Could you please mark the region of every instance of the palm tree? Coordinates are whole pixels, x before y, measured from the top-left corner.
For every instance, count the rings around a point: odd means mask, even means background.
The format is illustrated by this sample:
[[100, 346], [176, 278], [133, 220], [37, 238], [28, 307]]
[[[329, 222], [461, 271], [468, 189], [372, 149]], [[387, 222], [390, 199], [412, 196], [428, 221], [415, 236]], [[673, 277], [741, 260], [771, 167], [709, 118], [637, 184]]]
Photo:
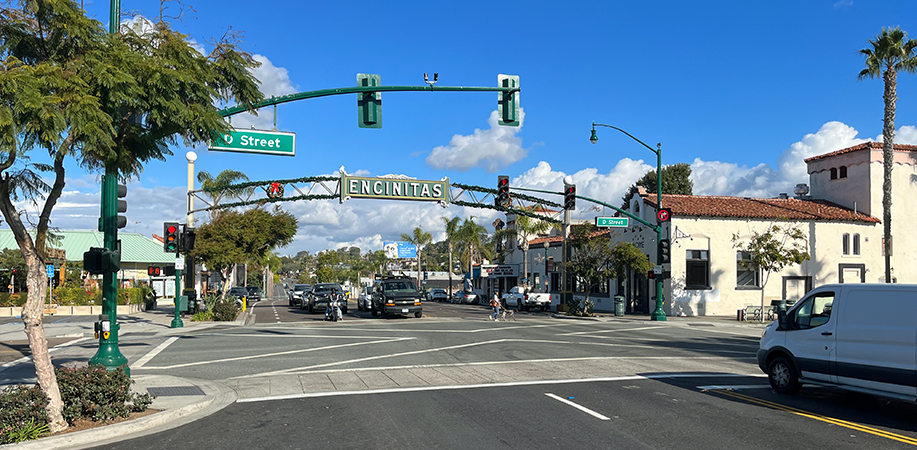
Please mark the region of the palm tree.
[[417, 282], [418, 290], [421, 284], [420, 271], [420, 260], [423, 247], [432, 242], [432, 237], [431, 233], [423, 231], [421, 227], [416, 227], [411, 235], [403, 233], [401, 235], [401, 239], [417, 246]]
[[496, 233], [497, 238], [505, 238], [518, 240], [518, 247], [523, 251], [523, 278], [528, 278], [527, 255], [529, 248], [529, 238], [546, 233], [555, 226], [552, 223], [521, 215], [516, 215], [513, 226], [507, 228]]
[[[197, 179], [201, 184], [201, 189], [208, 189], [229, 186], [240, 181], [248, 181], [249, 177], [242, 172], [230, 169], [226, 169], [219, 173], [215, 179], [208, 171], [198, 171]], [[249, 187], [245, 188], [229, 188], [212, 191], [205, 191], [211, 199], [211, 206], [217, 206], [224, 198], [233, 198], [240, 199], [254, 192], [254, 187]], [[220, 210], [211, 208], [210, 213], [211, 219], [216, 218], [219, 214]]]
[[917, 70], [917, 56], [915, 52], [917, 41], [907, 39], [907, 33], [896, 27], [894, 28], [883, 28], [881, 33], [873, 40], [867, 41], [873, 46], [859, 51], [865, 58], [866, 68], [859, 73], [858, 80], [883, 76], [884, 86], [883, 163], [884, 172], [883, 183], [883, 209], [885, 272], [886, 283], [891, 283], [891, 178], [893, 159], [896, 105], [897, 71], [913, 73]]
[[488, 233], [485, 227], [474, 222], [475, 216], [471, 216], [463, 221], [457, 232], [458, 239], [464, 247], [462, 260], [467, 255], [468, 267], [468, 273], [470, 274], [472, 269], [474, 257], [478, 256], [479, 261], [481, 256], [488, 256], [488, 249], [485, 243]]
[[[227, 169], [220, 172], [216, 179], [208, 171], [199, 171], [197, 177], [198, 180], [201, 184], [202, 189], [206, 189], [220, 187], [226, 187], [240, 181], [249, 181], [248, 176], [241, 172], [230, 169]], [[227, 197], [241, 199], [241, 197], [249, 195], [255, 190], [252, 186], [247, 188], [228, 188], [211, 191], [205, 191], [211, 199], [211, 206], [217, 206], [221, 200]], [[224, 273], [222, 278], [228, 281], [223, 287], [223, 297], [225, 298], [227, 292], [230, 285], [235, 283], [236, 264], [233, 264], [228, 274]], [[216, 219], [222, 210], [216, 209], [209, 210], [211, 220]]]
[[449, 259], [448, 266], [449, 288], [449, 298], [451, 298], [453, 294], [452, 289], [452, 284], [453, 262], [452, 258], [453, 254], [453, 244], [458, 238], [458, 231], [460, 226], [461, 218], [456, 216], [450, 219], [443, 217], [442, 218], [445, 225], [446, 239], [448, 247]]

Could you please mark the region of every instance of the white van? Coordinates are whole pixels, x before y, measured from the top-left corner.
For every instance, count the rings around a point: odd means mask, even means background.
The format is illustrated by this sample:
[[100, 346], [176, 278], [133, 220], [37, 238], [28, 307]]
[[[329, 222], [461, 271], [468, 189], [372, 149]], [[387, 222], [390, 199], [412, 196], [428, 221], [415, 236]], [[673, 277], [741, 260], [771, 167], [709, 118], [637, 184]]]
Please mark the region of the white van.
[[917, 400], [917, 285], [881, 284], [831, 284], [813, 289], [790, 310], [779, 314], [779, 319], [767, 327], [762, 335], [757, 356], [759, 366], [768, 376], [771, 386], [779, 393], [796, 393], [804, 383], [839, 387], [855, 391], [904, 399], [911, 401]]

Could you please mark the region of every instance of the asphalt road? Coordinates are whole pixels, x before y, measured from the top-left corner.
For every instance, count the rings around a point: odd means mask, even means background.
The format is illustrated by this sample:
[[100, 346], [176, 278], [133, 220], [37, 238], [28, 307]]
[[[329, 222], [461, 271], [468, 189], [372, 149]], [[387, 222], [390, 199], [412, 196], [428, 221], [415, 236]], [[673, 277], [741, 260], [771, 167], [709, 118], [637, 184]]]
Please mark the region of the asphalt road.
[[[283, 296], [255, 304], [255, 325], [191, 330], [181, 334], [135, 333], [124, 335], [119, 348], [131, 363], [132, 375], [160, 374], [219, 383], [233, 390], [239, 400], [211, 416], [173, 429], [100, 448], [156, 448], [175, 445], [184, 448], [529, 448], [676, 448], [680, 449], [791, 448], [900, 448], [917, 445], [917, 405], [808, 385], [796, 396], [776, 395], [754, 361], [761, 329], [728, 321], [674, 320], [664, 323], [625, 319], [597, 321], [556, 318], [542, 313], [518, 314], [515, 322], [490, 322], [484, 306], [425, 303], [425, 318], [376, 319], [352, 306], [344, 322], [332, 323], [290, 307]], [[90, 340], [57, 349], [54, 361], [81, 361], [97, 344]]]
[[[625, 379], [599, 382], [538, 384], [360, 395], [353, 394], [236, 403], [200, 421], [174, 429], [100, 448], [261, 448], [284, 449], [368, 448], [379, 449], [579, 449], [600, 448], [695, 449], [764, 449], [787, 448], [828, 449], [857, 448], [903, 449], [917, 444], [917, 430], [911, 419], [917, 411], [915, 405], [824, 389], [805, 391], [797, 397], [782, 397], [763, 387], [767, 381], [753, 377], [677, 377], [660, 374], [654, 379]], [[710, 385], [739, 386], [731, 390], [710, 389]], [[769, 402], [792, 405], [787, 407], [769, 406]]]

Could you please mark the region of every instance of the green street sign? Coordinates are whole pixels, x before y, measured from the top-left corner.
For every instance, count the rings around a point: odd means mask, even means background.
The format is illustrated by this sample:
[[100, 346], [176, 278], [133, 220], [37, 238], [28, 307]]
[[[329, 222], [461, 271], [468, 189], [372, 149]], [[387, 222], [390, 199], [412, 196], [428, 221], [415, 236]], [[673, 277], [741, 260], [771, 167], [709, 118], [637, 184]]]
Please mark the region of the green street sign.
[[595, 217], [595, 226], [600, 227], [629, 227], [629, 218], [623, 217]]
[[401, 178], [374, 178], [343, 175], [341, 179], [341, 203], [351, 198], [362, 198], [448, 202], [449, 188], [448, 178], [441, 181], [429, 181]]
[[233, 129], [230, 133], [216, 137], [208, 148], [212, 151], [223, 151], [290, 156], [295, 156], [295, 133], [274, 131], [252, 130], [241, 130]]

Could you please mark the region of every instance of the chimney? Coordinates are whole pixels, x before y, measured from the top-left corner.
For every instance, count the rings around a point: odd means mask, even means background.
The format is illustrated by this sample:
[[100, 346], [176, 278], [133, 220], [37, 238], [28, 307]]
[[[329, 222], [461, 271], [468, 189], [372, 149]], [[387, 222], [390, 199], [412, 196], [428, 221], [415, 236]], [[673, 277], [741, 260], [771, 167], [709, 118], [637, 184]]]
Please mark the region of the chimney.
[[788, 199], [788, 194], [786, 193], [779, 193], [778, 196], [779, 199]]

